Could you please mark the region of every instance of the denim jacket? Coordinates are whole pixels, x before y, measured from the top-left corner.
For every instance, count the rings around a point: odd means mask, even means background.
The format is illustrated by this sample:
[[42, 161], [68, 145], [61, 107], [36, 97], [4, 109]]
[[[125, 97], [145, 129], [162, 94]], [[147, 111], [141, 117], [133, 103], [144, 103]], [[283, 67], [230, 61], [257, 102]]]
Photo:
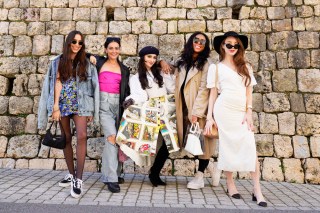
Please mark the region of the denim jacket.
[[[97, 72], [96, 67], [91, 64], [88, 59], [87, 72], [87, 81], [80, 81], [78, 76], [76, 76], [77, 88], [78, 110], [78, 116], [94, 116], [94, 123], [99, 126], [99, 85]], [[47, 125], [48, 119], [52, 114], [53, 110], [54, 100], [54, 89], [56, 81], [56, 76], [61, 55], [52, 58], [46, 77], [43, 84], [41, 95], [39, 102], [38, 113], [38, 129], [45, 129]]]

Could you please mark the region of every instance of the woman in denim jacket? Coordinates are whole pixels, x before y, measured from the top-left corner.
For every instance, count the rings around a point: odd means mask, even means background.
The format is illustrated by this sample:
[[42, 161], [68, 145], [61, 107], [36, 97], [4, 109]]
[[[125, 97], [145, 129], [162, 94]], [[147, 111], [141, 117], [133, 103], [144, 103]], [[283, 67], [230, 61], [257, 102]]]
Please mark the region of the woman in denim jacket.
[[[51, 61], [43, 86], [38, 109], [38, 128], [42, 129], [46, 128], [48, 117], [52, 116], [53, 121], [59, 121], [62, 132], [65, 136], [66, 140], [66, 148], [63, 150], [69, 172], [59, 184], [60, 186], [65, 187], [71, 186], [71, 195], [76, 198], [80, 197], [82, 192], [82, 177], [86, 153], [87, 131], [87, 122], [91, 122], [94, 116], [95, 123], [99, 124], [99, 88], [97, 72], [95, 67], [86, 59], [84, 37], [80, 31], [70, 31], [63, 46], [63, 54], [56, 57]], [[74, 121], [77, 135], [77, 144], [76, 153], [77, 163], [75, 171], [73, 160], [73, 151], [71, 142], [72, 138], [70, 123], [71, 118]]]

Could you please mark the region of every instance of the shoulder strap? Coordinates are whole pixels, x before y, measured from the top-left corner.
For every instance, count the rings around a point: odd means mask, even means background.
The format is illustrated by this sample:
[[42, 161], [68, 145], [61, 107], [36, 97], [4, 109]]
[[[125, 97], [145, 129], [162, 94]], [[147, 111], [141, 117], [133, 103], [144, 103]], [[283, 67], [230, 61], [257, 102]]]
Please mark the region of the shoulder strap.
[[216, 68], [215, 79], [215, 86], [217, 89], [218, 79], [218, 64], [216, 64]]

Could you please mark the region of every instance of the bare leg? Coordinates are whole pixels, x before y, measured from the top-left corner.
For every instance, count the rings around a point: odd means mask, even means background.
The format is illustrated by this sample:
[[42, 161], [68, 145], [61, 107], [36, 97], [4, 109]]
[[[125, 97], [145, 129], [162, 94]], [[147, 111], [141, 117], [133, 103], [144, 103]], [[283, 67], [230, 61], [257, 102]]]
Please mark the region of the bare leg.
[[64, 150], [63, 148], [64, 155], [69, 172], [71, 174], [74, 176], [75, 176], [75, 172], [73, 158], [73, 154], [72, 143], [71, 145], [72, 138], [70, 126], [70, 118], [67, 116], [61, 118], [60, 125], [62, 134], [64, 134], [66, 139], [66, 146]]
[[256, 167], [255, 172], [250, 172], [253, 182], [254, 188], [254, 193], [257, 199], [257, 203], [260, 203], [261, 201], [265, 201], [264, 197], [263, 196], [261, 191], [260, 180], [260, 169], [258, 158], [256, 158]]
[[75, 123], [77, 136], [77, 144], [76, 153], [77, 159], [76, 176], [77, 178], [82, 180], [82, 177], [84, 166], [86, 154], [87, 138], [87, 117], [85, 116], [81, 116], [75, 115], [74, 114], [73, 119]]
[[238, 193], [238, 191], [235, 185], [233, 177], [233, 172], [225, 171], [226, 176], [227, 180], [226, 181], [228, 192], [229, 195], [231, 196]]

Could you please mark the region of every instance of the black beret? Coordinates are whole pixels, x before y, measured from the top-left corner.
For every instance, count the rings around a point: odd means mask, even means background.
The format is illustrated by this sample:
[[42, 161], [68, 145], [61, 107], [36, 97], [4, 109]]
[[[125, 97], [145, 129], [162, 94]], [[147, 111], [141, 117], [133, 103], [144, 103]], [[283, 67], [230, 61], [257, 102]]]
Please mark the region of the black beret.
[[159, 50], [155, 47], [151, 46], [147, 46], [143, 48], [139, 51], [139, 56], [142, 57], [148, 54], [152, 54], [159, 55]]

